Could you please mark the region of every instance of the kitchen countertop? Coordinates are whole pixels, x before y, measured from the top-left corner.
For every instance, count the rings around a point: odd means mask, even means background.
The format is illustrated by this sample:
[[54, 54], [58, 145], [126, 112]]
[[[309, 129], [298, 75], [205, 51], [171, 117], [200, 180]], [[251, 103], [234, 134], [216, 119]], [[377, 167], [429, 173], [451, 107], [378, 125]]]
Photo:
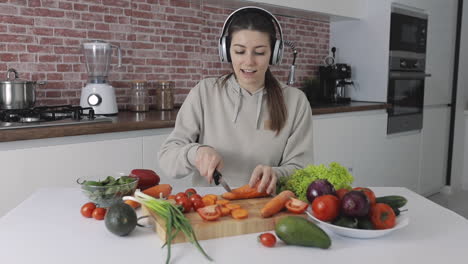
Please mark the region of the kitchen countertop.
[[[409, 220], [409, 225], [385, 236], [373, 239], [355, 239], [338, 236], [325, 229], [332, 239], [332, 247], [326, 250], [315, 248], [288, 246], [279, 241], [274, 248], [265, 248], [256, 241], [258, 233], [201, 241], [201, 245], [215, 261], [212, 263], [301, 263], [312, 260], [316, 263], [357, 263], [361, 264], [374, 263], [386, 264], [403, 263], [457, 263], [466, 258], [466, 246], [468, 242], [468, 220], [457, 214], [405, 188], [395, 187], [372, 187], [377, 196], [390, 195], [402, 195], [408, 199], [406, 215]], [[166, 256], [166, 248], [161, 249], [162, 242], [151, 229], [137, 227], [128, 237], [118, 237], [106, 230], [104, 222], [82, 217], [79, 210], [87, 200], [78, 188], [40, 188], [23, 202], [0, 219], [0, 258], [3, 263], [47, 263], [51, 264], [114, 263], [163, 263]], [[190, 243], [172, 245], [172, 263], [209, 263]], [[196, 188], [199, 193], [222, 193], [222, 188], [216, 187]], [[174, 193], [182, 190], [174, 187]], [[142, 209], [137, 209], [139, 215]]]
[[[107, 122], [87, 124], [48, 127], [32, 128], [23, 128], [4, 130], [0, 130], [0, 142], [5, 142], [22, 140], [26, 140], [83, 135], [129, 131], [149, 129], [166, 128], [174, 126], [178, 110], [176, 109], [171, 111], [152, 111], [139, 113], [126, 111], [119, 112], [118, 115], [110, 117], [113, 122]], [[347, 112], [362, 111], [384, 109], [388, 108], [387, 103], [365, 102], [352, 102], [347, 105], [320, 105], [312, 106], [312, 111], [313, 115], [318, 115]]]

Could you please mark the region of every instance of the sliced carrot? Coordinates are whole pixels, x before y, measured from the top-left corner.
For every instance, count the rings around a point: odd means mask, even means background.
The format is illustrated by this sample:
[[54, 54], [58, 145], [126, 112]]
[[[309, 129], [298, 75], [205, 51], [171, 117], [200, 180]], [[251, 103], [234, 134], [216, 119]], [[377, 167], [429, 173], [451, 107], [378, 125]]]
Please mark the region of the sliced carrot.
[[232, 210], [241, 208], [242, 207], [238, 204], [235, 204], [229, 203], [224, 206]]
[[175, 197], [175, 195], [170, 195], [166, 198], [169, 200], [175, 200], [176, 195]]
[[216, 204], [224, 206], [225, 205], [231, 202], [227, 200], [218, 200], [217, 199]]
[[244, 219], [248, 217], [248, 211], [246, 209], [240, 208], [236, 208], [238, 209], [233, 209], [231, 212], [231, 216], [235, 219]]
[[215, 203], [217, 202], [210, 197], [204, 196], [202, 199], [202, 200], [205, 205], [205, 206], [217, 204]]
[[133, 208], [136, 209], [140, 207], [141, 206], [140, 203], [137, 202], [132, 200], [126, 200], [123, 202], [129, 205]]
[[208, 194], [202, 197], [209, 197], [215, 201], [216, 203], [218, 196], [213, 194], [212, 194]]
[[172, 186], [168, 184], [161, 184], [154, 186], [144, 190], [143, 193], [151, 196], [155, 198], [160, 198], [160, 196], [164, 197], [168, 197], [171, 193], [172, 189]]
[[252, 188], [248, 184], [232, 190], [231, 192], [226, 192], [221, 195], [225, 199], [231, 200], [246, 199], [264, 197], [269, 196], [269, 194], [265, 192], [260, 193], [256, 190], [260, 182], [257, 182], [256, 186]]
[[230, 214], [231, 213], [231, 209], [228, 208], [224, 206], [220, 206], [221, 211], [222, 215], [222, 216], [226, 216]]
[[292, 197], [293, 198], [295, 197], [294, 193], [288, 190], [285, 190], [273, 198], [268, 202], [267, 202], [261, 210], [261, 216], [265, 218], [270, 217], [284, 209], [287, 201]]

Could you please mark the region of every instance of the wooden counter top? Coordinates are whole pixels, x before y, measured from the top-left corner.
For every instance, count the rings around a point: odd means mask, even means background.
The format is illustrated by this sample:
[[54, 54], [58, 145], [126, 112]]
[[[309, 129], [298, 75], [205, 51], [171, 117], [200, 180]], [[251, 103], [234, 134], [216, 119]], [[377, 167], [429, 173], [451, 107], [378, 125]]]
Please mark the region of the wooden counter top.
[[[97, 134], [102, 133], [122, 132], [129, 131], [174, 127], [176, 117], [178, 110], [170, 111], [153, 111], [137, 113], [125, 111], [119, 112], [117, 116], [111, 117], [112, 122], [107, 122], [87, 124], [70, 125], [34, 128], [20, 128], [16, 129], [0, 130], [0, 142], [6, 142], [22, 140], [27, 140], [60, 137]], [[384, 103], [364, 102], [352, 102], [348, 105], [330, 105], [312, 106], [313, 115], [329, 114], [334, 113], [362, 111], [384, 109], [388, 108], [388, 105]]]

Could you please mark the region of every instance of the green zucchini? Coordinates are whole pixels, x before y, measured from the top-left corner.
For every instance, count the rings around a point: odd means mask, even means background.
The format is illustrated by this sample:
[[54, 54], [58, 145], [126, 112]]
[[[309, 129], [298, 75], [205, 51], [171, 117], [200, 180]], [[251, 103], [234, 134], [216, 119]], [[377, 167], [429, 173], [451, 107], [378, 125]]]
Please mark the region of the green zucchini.
[[397, 195], [388, 195], [390, 196], [386, 196], [378, 197], [376, 199], [376, 203], [383, 203], [387, 204], [393, 208], [400, 208], [407, 204], [407, 200], [405, 197]]

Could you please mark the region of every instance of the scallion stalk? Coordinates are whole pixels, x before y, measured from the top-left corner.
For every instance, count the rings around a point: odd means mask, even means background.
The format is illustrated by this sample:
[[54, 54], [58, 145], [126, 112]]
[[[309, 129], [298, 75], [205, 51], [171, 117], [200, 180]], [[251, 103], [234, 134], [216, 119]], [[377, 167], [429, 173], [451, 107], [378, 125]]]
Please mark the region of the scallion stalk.
[[177, 207], [177, 206], [166, 200], [160, 199], [156, 199], [137, 190], [134, 195], [135, 199], [140, 203], [144, 205], [149, 209], [153, 211], [165, 220], [166, 224], [166, 242], [163, 246], [163, 248], [166, 244], [168, 249], [167, 254], [166, 263], [169, 263], [171, 255], [171, 242], [180, 231], [182, 231], [188, 239], [190, 243], [194, 244], [197, 249], [210, 261], [213, 259], [205, 252], [201, 246], [198, 241], [191, 225], [189, 221], [181, 211]]

